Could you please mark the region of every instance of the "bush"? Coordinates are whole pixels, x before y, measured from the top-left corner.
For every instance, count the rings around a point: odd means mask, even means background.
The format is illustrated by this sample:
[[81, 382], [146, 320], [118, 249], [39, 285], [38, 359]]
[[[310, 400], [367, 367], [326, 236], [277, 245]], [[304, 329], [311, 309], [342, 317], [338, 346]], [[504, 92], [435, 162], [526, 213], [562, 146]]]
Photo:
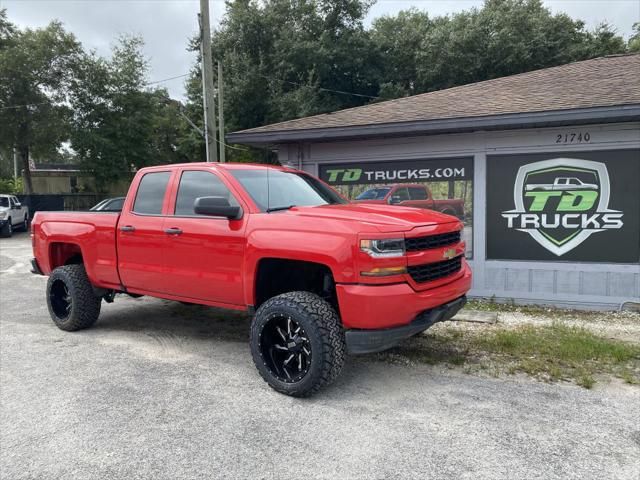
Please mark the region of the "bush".
[[14, 178], [0, 178], [0, 194], [23, 194], [23, 183], [22, 178], [12, 179]]

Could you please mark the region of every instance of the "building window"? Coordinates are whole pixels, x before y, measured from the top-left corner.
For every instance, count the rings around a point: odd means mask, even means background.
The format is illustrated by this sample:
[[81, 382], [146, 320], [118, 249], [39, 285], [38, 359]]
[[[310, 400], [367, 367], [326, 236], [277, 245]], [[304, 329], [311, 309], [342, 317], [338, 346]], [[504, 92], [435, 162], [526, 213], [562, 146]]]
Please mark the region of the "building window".
[[461, 220], [465, 225], [463, 236], [467, 246], [466, 256], [471, 259], [473, 255], [472, 235], [473, 209], [473, 157], [468, 157], [380, 162], [367, 162], [343, 164], [324, 164], [319, 166], [320, 178], [334, 187], [349, 200], [359, 203], [394, 205], [427, 209], [454, 216]]

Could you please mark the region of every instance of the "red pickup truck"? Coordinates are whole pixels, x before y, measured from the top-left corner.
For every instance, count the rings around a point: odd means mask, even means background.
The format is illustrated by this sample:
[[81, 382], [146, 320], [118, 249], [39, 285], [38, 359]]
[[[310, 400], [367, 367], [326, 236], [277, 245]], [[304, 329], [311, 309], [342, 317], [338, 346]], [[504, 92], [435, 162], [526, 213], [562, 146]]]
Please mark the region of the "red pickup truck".
[[117, 294], [141, 295], [247, 311], [254, 315], [250, 335], [251, 355], [260, 374], [277, 391], [294, 396], [307, 396], [333, 381], [341, 370], [347, 353], [357, 354], [384, 350], [438, 322], [451, 318], [463, 305], [472, 280], [460, 235], [463, 224], [454, 218], [427, 210], [381, 205], [351, 204], [321, 181], [301, 171], [264, 165], [191, 163], [141, 169], [134, 178], [121, 212], [37, 212], [32, 221], [33, 273], [48, 275], [46, 300], [51, 318], [59, 328], [69, 331], [90, 327], [98, 318], [103, 300], [110, 304]]
[[358, 195], [354, 201], [358, 203], [371, 203], [397, 205], [435, 210], [439, 212], [458, 217], [460, 219], [464, 219], [464, 201], [461, 199], [434, 199], [430, 189], [424, 185], [418, 184], [395, 184], [371, 188]]

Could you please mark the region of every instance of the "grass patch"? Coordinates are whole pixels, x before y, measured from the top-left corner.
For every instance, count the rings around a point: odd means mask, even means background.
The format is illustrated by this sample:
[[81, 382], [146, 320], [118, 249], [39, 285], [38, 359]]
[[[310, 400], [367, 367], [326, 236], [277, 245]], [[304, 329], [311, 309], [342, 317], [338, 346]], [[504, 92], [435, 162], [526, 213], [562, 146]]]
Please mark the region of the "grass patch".
[[456, 366], [464, 365], [467, 372], [486, 371], [496, 374], [510, 374], [523, 373], [545, 381], [572, 381], [586, 388], [592, 388], [599, 375], [613, 375], [630, 384], [640, 384], [640, 345], [628, 343], [599, 336], [583, 328], [555, 322], [550, 325], [535, 326], [527, 325], [509, 328], [500, 325], [466, 330], [449, 327], [439, 326], [424, 335], [416, 337], [392, 351], [392, 355], [405, 357], [415, 362]]

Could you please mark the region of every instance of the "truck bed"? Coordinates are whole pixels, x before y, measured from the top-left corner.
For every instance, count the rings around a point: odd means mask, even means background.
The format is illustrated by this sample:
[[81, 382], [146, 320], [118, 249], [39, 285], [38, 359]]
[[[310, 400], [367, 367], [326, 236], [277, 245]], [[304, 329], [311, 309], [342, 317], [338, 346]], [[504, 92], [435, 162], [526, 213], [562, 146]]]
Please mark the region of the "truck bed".
[[[116, 230], [120, 216], [119, 212], [61, 212], [36, 212], [32, 222], [32, 232], [35, 257], [40, 261], [39, 268], [45, 274], [49, 274], [52, 269], [49, 263], [50, 258], [55, 260], [59, 254], [62, 258], [67, 257], [70, 249], [80, 257], [80, 244], [82, 244], [82, 256], [89, 278], [93, 284], [108, 287], [118, 288], [120, 284], [117, 268], [116, 237]], [[77, 252], [69, 245], [77, 245]]]

